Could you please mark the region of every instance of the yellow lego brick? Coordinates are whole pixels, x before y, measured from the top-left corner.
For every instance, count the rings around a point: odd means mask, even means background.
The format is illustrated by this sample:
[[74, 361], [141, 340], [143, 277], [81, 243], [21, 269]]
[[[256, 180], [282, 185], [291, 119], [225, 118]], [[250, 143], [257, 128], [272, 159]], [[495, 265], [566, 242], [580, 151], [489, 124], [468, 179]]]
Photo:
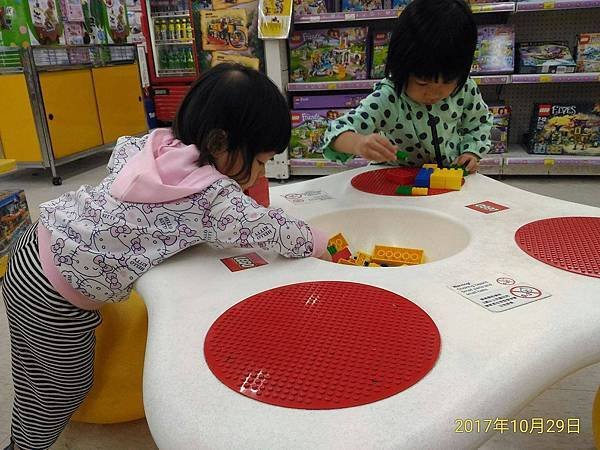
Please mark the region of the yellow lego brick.
[[437, 169], [438, 167], [438, 165], [433, 163], [434, 164], [426, 164], [422, 165], [422, 168], [429, 169], [427, 168], [432, 169]]
[[435, 169], [430, 178], [430, 188], [437, 189], [444, 189], [445, 187], [445, 175], [443, 171], [444, 169]]
[[376, 263], [370, 262], [368, 266], [369, 267], [381, 267], [380, 265]]
[[412, 190], [412, 195], [415, 196], [424, 196], [428, 195], [428, 188], [424, 187], [413, 187]]
[[342, 234], [343, 233], [339, 233], [328, 240], [328, 247], [331, 246], [335, 246], [337, 251], [343, 250], [344, 248], [348, 247], [348, 243]]
[[367, 253], [359, 251], [357, 255], [356, 262], [354, 263], [358, 266], [364, 266], [369, 264], [371, 260], [371, 255]]
[[347, 259], [341, 258], [337, 261], [339, 264], [348, 265], [353, 265], [351, 266], [357, 265], [352, 261]]
[[16, 160], [14, 159], [0, 159], [0, 173], [5, 173], [13, 170], [16, 169]]
[[445, 178], [445, 188], [452, 190], [460, 190], [462, 186], [463, 174], [462, 169], [447, 169], [448, 171], [447, 175]]
[[387, 246], [376, 245], [373, 252], [372, 261], [381, 264], [385, 264], [395, 266], [407, 264], [412, 265], [421, 264], [424, 260], [424, 251], [421, 249], [415, 249]]

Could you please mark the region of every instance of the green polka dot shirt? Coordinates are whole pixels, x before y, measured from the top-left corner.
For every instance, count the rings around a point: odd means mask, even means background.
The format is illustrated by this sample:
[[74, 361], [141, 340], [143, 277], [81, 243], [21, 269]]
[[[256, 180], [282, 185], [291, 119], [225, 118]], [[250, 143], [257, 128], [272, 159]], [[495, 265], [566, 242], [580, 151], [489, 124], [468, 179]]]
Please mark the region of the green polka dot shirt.
[[323, 149], [325, 158], [335, 161], [345, 162], [355, 155], [338, 152], [331, 148], [331, 143], [343, 132], [352, 131], [362, 134], [380, 133], [399, 149], [407, 152], [409, 156], [405, 160], [392, 163], [413, 166], [437, 162], [434, 142], [435, 138], [439, 144], [440, 155], [444, 165], [448, 166], [461, 154], [469, 152], [481, 157], [491, 148], [490, 133], [492, 125], [492, 116], [487, 107], [475, 82], [470, 77], [463, 88], [451, 96], [433, 105], [425, 105], [414, 102], [404, 92], [398, 97], [392, 81], [385, 79], [378, 83], [371, 94], [361, 102], [357, 108], [330, 122], [324, 137]]

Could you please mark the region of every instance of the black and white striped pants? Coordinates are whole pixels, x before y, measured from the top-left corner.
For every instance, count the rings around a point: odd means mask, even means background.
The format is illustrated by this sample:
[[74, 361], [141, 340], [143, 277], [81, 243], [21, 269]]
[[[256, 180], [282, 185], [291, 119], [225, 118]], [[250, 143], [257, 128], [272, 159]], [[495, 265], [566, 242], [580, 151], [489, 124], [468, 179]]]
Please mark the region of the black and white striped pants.
[[4, 280], [3, 295], [7, 313], [11, 340], [12, 372], [15, 395], [12, 413], [11, 433], [14, 441], [21, 450], [47, 449], [55, 442], [74, 412], [83, 401], [92, 385], [95, 341], [94, 329], [102, 322], [98, 311], [88, 311], [77, 308], [58, 294], [44, 275], [40, 264], [37, 234], [37, 224], [33, 224], [18, 240], [13, 248]]

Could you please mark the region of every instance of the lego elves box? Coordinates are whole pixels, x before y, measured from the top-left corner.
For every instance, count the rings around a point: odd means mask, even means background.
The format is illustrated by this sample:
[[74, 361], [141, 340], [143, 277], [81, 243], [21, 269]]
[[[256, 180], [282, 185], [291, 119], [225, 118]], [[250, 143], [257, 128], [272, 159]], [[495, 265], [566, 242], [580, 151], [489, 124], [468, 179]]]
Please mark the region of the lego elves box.
[[290, 82], [314, 82], [354, 80], [367, 79], [367, 41], [368, 27], [347, 27], [300, 31], [292, 32], [289, 42], [290, 52]]
[[0, 192], [0, 277], [4, 276], [8, 260], [9, 253], [12, 245], [27, 228], [31, 224], [31, 220], [24, 191], [20, 190], [6, 190]]
[[599, 103], [565, 104], [535, 104], [527, 145], [529, 153], [546, 154], [600, 155], [600, 101]]
[[290, 158], [299, 159], [301, 158], [318, 159], [323, 159], [322, 147], [322, 140], [328, 124], [329, 120], [333, 120], [343, 115], [348, 110], [338, 109], [324, 109], [322, 110], [307, 110], [291, 111], [292, 125], [292, 133], [289, 148]]

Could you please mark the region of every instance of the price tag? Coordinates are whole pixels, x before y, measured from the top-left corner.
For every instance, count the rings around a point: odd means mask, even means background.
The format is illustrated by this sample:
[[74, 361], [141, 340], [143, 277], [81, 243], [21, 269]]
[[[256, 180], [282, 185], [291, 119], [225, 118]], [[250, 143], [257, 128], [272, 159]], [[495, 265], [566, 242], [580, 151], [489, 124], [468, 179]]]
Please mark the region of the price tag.
[[553, 159], [545, 159], [544, 161], [544, 165], [551, 166], [553, 166], [555, 164], [555, 160]]
[[352, 13], [346, 13], [344, 16], [344, 17], [346, 21], [355, 20], [356, 18], [356, 14]]
[[553, 1], [548, 1], [543, 3], [543, 9], [554, 9], [555, 7], [555, 2]]
[[473, 79], [477, 85], [481, 85], [482, 83], [482, 78], [476, 77], [473, 78]]
[[318, 15], [313, 15], [309, 16], [309, 21], [312, 22], [319, 22], [321, 19], [322, 18]]
[[324, 168], [325, 166], [325, 162], [323, 161], [317, 161], [316, 163], [316, 167], [319, 168]]
[[491, 12], [493, 10], [493, 6], [491, 5], [482, 5], [482, 11], [485, 12]]
[[545, 83], [552, 82], [553, 79], [552, 76], [548, 75], [541, 75], [539, 78], [539, 82], [541, 83]]
[[480, 13], [482, 10], [482, 6], [480, 5], [471, 5], [472, 12], [476, 14], [476, 13]]
[[335, 90], [337, 88], [337, 84], [335, 83], [328, 83], [326, 87], [329, 90]]

